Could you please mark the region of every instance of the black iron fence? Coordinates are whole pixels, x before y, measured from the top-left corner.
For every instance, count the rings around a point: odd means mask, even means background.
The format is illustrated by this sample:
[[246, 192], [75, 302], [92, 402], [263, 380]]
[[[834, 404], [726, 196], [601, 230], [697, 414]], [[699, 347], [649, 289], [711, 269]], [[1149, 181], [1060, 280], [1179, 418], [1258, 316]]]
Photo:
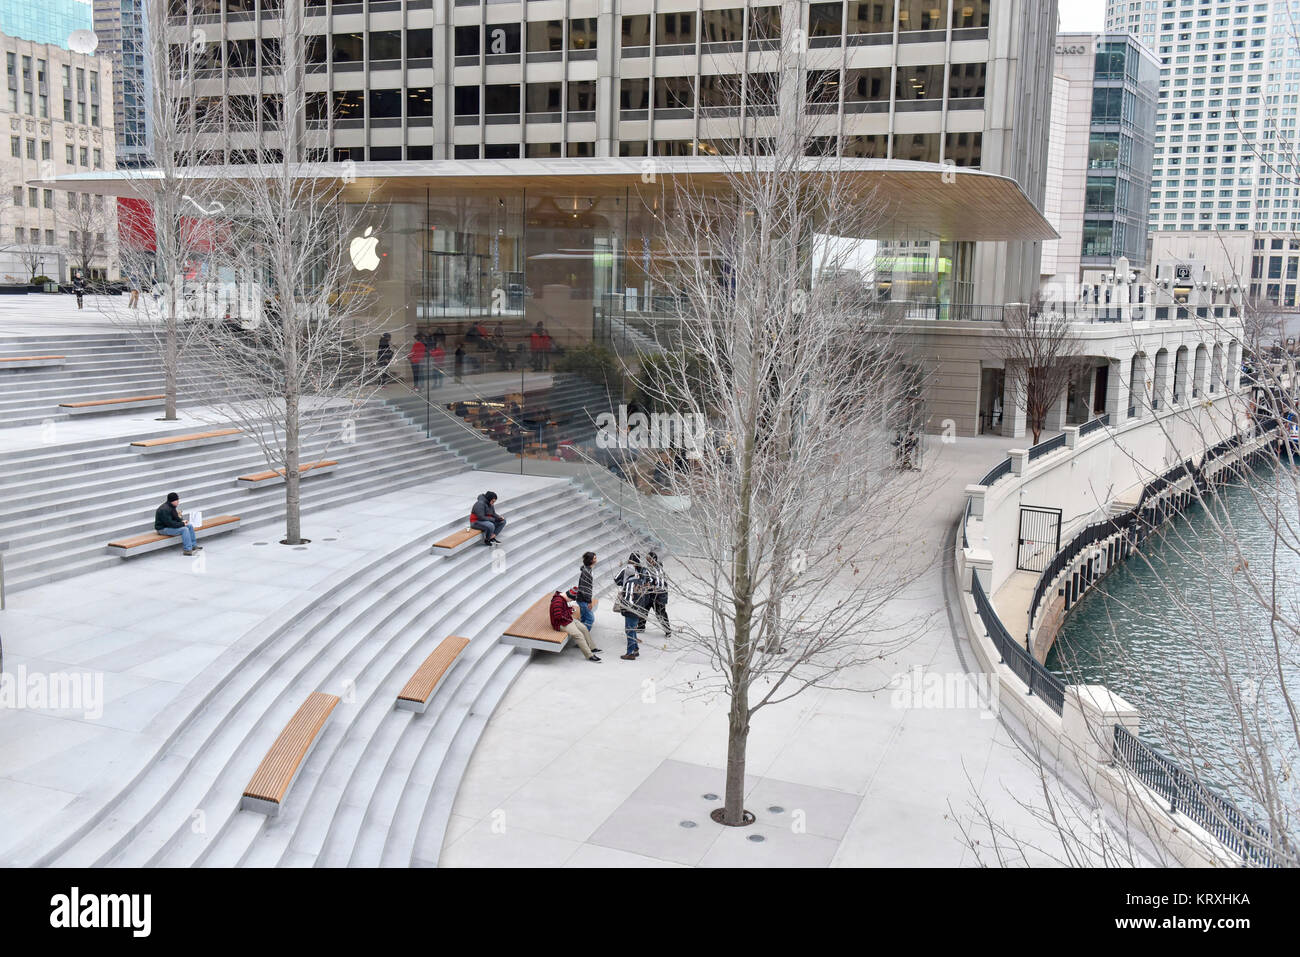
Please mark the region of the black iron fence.
[[1066, 433], [1062, 433], [1054, 438], [1039, 443], [1031, 447], [1028, 452], [1028, 460], [1033, 461], [1044, 455], [1061, 448], [1064, 448], [1066, 444]]
[[977, 573], [972, 573], [971, 591], [979, 617], [1000, 655], [1001, 663], [1005, 663], [1025, 684], [1030, 695], [1038, 694], [1058, 715], [1063, 712], [1065, 686], [1061, 679], [1049, 671], [1009, 634], [985, 593]]
[[1077, 432], [1080, 438], [1088, 435], [1097, 430], [1110, 424], [1110, 414], [1106, 413], [1089, 421], [1081, 426]]
[[1182, 813], [1212, 835], [1223, 845], [1250, 865], [1268, 867], [1277, 865], [1274, 843], [1267, 828], [1256, 823], [1232, 801], [1186, 771], [1174, 761], [1138, 738], [1121, 725], [1115, 725], [1113, 734], [1115, 758], [1144, 784], [1168, 802], [1170, 813]]

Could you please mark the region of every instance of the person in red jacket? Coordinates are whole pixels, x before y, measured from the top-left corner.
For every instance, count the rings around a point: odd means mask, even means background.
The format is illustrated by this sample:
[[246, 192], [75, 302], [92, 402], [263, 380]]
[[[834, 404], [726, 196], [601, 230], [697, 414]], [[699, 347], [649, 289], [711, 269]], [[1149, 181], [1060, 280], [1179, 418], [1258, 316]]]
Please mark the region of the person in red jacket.
[[549, 612], [551, 625], [556, 631], [563, 631], [573, 638], [587, 660], [598, 663], [602, 660], [596, 653], [602, 649], [592, 647], [589, 631], [579, 622], [574, 619], [574, 612], [576, 608], [576, 602], [572, 602], [556, 590], [551, 600]]
[[412, 371], [412, 383], [414, 389], [419, 390], [422, 384], [424, 363], [427, 355], [427, 350], [422, 335], [417, 334], [412, 344], [408, 357]]

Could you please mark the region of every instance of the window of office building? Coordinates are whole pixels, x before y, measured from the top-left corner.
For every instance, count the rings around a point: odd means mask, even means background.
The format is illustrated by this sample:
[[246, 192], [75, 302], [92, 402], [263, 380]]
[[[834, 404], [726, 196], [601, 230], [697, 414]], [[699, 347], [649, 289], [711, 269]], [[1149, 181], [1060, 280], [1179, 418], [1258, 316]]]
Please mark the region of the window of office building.
[[433, 58], [433, 29], [408, 29], [406, 33], [406, 55], [409, 60], [428, 60]]
[[696, 18], [694, 12], [658, 13], [657, 19], [656, 46], [683, 45], [693, 45], [695, 41]]
[[621, 141], [619, 144], [619, 157], [643, 157], [648, 155], [647, 144], [644, 140], [639, 141]]
[[563, 156], [563, 144], [558, 142], [550, 143], [528, 143], [525, 147], [525, 158], [558, 158]]
[[962, 0], [956, 6], [953, 19], [953, 29], [987, 28], [989, 24], [992, 0]]
[[890, 67], [877, 67], [873, 68], [846, 71], [845, 82], [845, 101], [850, 102], [890, 101], [892, 74]]
[[400, 118], [402, 114], [402, 89], [391, 89], [377, 90], [371, 89], [369, 93], [369, 117], [374, 118]]
[[474, 86], [459, 86], [455, 88], [454, 97], [454, 110], [456, 116], [477, 116], [479, 112], [480, 88], [475, 84]]
[[900, 0], [898, 12], [898, 24], [899, 32], [922, 31], [945, 31], [948, 25], [950, 0]]
[[702, 13], [702, 43], [728, 43], [741, 44], [744, 36], [744, 8], [719, 10], [707, 10]]
[[461, 144], [455, 146], [453, 154], [455, 160], [479, 159], [479, 148], [477, 144]]
[[649, 80], [642, 78], [623, 78], [620, 82], [620, 110], [645, 110], [649, 108]]
[[692, 109], [694, 100], [694, 77], [676, 76], [674, 77], [660, 77], [655, 79], [655, 109]]
[[369, 46], [369, 56], [372, 63], [376, 61], [398, 61], [402, 60], [403, 42], [402, 31], [398, 30], [390, 31], [371, 31], [368, 38]]
[[780, 39], [781, 33], [781, 16], [779, 6], [756, 6], [750, 8], [750, 20], [749, 37], [750, 41], [775, 41]]
[[432, 115], [432, 88], [407, 88], [407, 117], [427, 117]]
[[961, 132], [945, 134], [945, 159], [955, 165], [965, 167], [980, 167], [981, 157], [982, 133], [976, 132]]
[[706, 75], [700, 77], [700, 93], [699, 98], [701, 108], [721, 109], [726, 108], [738, 108], [740, 104], [740, 78], [734, 75]]
[[585, 80], [581, 81], [571, 80], [567, 84], [567, 109], [572, 112], [589, 112], [596, 110], [596, 84], [594, 80]]
[[898, 66], [896, 82], [896, 99], [900, 101], [908, 101], [925, 100], [941, 105], [942, 97], [942, 82], [944, 69], [942, 65], [924, 65]]
[[484, 148], [484, 156], [488, 159], [517, 159], [520, 155], [520, 148], [518, 144], [487, 144]]
[[574, 18], [569, 20], [569, 47], [570, 51], [585, 50], [595, 50], [597, 46], [597, 18]]
[[484, 87], [484, 112], [489, 115], [519, 114], [520, 110], [520, 97], [521, 93], [520, 84], [489, 84]]
[[656, 156], [694, 156], [694, 142], [690, 140], [656, 140], [654, 144], [654, 151]]
[[554, 52], [563, 50], [564, 34], [564, 25], [562, 20], [547, 20], [527, 23], [527, 52]]
[[527, 84], [525, 95], [526, 105], [526, 111], [531, 114], [544, 113], [559, 113], [561, 109], [563, 91], [562, 82], [557, 80], [549, 82]]
[[893, 158], [918, 162], [939, 163], [940, 134], [934, 133], [916, 133], [914, 134], [895, 134], [893, 145]]
[[623, 48], [638, 47], [647, 47], [650, 42], [650, 21], [648, 15], [624, 15], [621, 19], [621, 44]]
[[455, 57], [470, 56], [478, 56], [481, 51], [481, 25], [470, 25], [468, 26], [456, 26], [454, 32], [454, 53]]
[[364, 61], [364, 39], [361, 33], [350, 33], [348, 34], [333, 34], [332, 39], [332, 50], [331, 59], [335, 64], [344, 63], [360, 63]]
[[521, 40], [520, 25], [516, 23], [506, 23], [502, 24], [489, 24], [486, 28], [486, 53], [490, 55], [518, 55], [521, 50]]
[[976, 63], [954, 63], [950, 65], [949, 76], [949, 100], [982, 99], [985, 94], [985, 87], [987, 67], [983, 61]]

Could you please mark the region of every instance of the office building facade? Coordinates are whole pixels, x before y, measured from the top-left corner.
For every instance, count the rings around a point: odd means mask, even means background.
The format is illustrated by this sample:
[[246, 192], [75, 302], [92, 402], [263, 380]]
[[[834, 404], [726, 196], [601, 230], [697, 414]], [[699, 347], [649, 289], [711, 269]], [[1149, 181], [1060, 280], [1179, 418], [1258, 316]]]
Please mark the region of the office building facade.
[[92, 17], [90, 4], [81, 0], [0, 0], [0, 32], [10, 37], [27, 40], [39, 44], [51, 44], [68, 49], [70, 35], [76, 31], [88, 31], [92, 29]]
[[1043, 261], [1044, 282], [1057, 288], [1056, 298], [1071, 299], [1070, 291], [1087, 270], [1109, 269], [1121, 256], [1139, 270], [1147, 262], [1147, 227], [1160, 63], [1136, 38], [1124, 33], [1106, 34], [1070, 33], [1057, 37], [1048, 191], [1044, 211], [1062, 237], [1045, 245]]
[[[374, 2], [367, 4], [305, 0], [306, 145], [314, 158], [361, 162], [493, 159], [716, 156], [736, 152], [740, 137], [775, 136], [778, 120], [742, 105], [741, 78], [776, 94], [782, 82], [795, 82], [816, 115], [816, 150], [849, 156], [974, 167], [1014, 180], [1041, 207], [1046, 166], [1047, 131], [1036, 118], [1047, 114], [1057, 4], [1014, 0], [888, 0], [881, 2], [696, 3], [691, 0], [628, 0], [612, 5], [593, 0], [534, 0], [524, 3]], [[235, 98], [242, 109], [228, 110], [212, 161], [247, 162], [269, 145], [244, 117], [284, 27], [279, 4], [258, 0], [198, 4], [170, 24], [173, 43], [206, 37], [206, 63], [195, 99], [206, 105]], [[966, 301], [997, 302], [1028, 298], [1038, 282], [1039, 243], [988, 243], [965, 255], [928, 238], [908, 238], [908, 269], [921, 261], [926, 271], [906, 283], [919, 298], [949, 295]], [[783, 36], [807, 52], [796, 78], [774, 71]]]
[[117, 162], [120, 167], [151, 166], [149, 139], [149, 92], [151, 80], [148, 64], [149, 26], [145, 0], [94, 0], [94, 29], [99, 41], [98, 53], [110, 58], [114, 65], [113, 110], [118, 143]]
[[1155, 134], [1155, 158], [1150, 220], [1151, 230], [1293, 231], [1300, 228], [1300, 177], [1295, 167], [1298, 106], [1300, 99], [1300, 62], [1295, 33], [1300, 22], [1300, 5], [1293, 0], [1164, 0], [1160, 4], [1138, 0], [1108, 0], [1106, 29], [1134, 34], [1161, 59], [1161, 93]]
[[107, 59], [73, 52], [58, 46], [0, 35], [0, 58], [4, 63], [8, 91], [0, 99], [0, 136], [7, 137], [0, 154], [0, 282], [22, 283], [39, 274], [66, 281], [75, 262], [90, 249], [93, 253], [86, 264], [92, 277], [112, 277], [116, 232], [114, 204], [103, 197], [55, 189], [55, 177], [113, 169], [115, 160], [115, 144], [108, 90], [113, 68]]

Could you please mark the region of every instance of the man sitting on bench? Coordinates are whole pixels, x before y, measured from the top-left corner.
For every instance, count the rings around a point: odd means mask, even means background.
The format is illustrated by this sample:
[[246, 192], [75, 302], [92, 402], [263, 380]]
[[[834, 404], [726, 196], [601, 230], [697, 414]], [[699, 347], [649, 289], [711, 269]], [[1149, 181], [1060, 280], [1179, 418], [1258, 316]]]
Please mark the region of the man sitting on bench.
[[175, 491], [167, 494], [167, 500], [156, 510], [154, 526], [158, 533], [170, 536], [181, 535], [184, 556], [191, 556], [195, 550], [201, 550], [202, 546], [197, 544], [197, 534], [192, 524], [185, 520], [179, 506], [180, 497]]
[[497, 494], [491, 490], [479, 495], [471, 511], [470, 518], [470, 527], [483, 532], [483, 545], [488, 546], [499, 543], [498, 535], [506, 523], [505, 519], [496, 513], [494, 504], [497, 499]]

